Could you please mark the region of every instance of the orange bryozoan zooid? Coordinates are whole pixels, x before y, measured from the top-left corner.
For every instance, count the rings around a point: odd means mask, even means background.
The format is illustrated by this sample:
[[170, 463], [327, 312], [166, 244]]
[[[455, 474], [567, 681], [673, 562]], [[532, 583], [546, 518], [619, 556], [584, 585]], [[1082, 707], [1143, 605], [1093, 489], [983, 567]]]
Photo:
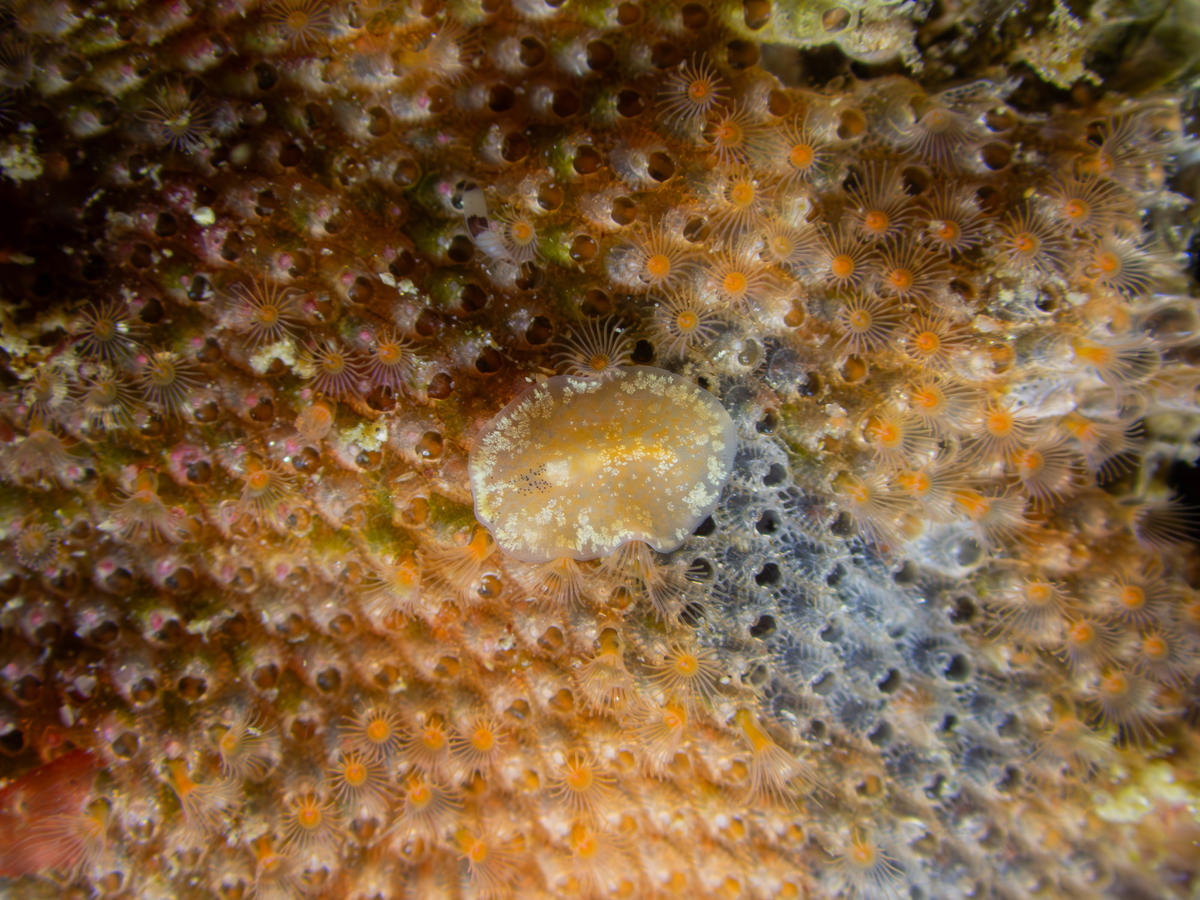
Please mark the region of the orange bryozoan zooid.
[[470, 457], [470, 480], [477, 518], [491, 531], [502, 550], [525, 562], [543, 562], [562, 557], [592, 559], [608, 555], [629, 541], [642, 541], [663, 552], [675, 549], [712, 510], [731, 471], [737, 438], [732, 421], [715, 397], [677, 374], [651, 367], [626, 367], [603, 379], [557, 375], [527, 390], [490, 421], [480, 435]]

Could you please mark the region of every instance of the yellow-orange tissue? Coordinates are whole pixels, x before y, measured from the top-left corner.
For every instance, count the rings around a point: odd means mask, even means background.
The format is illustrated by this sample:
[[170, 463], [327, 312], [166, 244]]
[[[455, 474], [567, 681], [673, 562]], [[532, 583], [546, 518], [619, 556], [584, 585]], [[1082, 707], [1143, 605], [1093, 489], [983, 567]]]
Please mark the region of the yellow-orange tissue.
[[501, 550], [526, 562], [543, 562], [558, 558], [591, 559], [606, 556], [628, 541], [642, 541], [659, 551], [673, 550], [711, 512], [730, 473], [737, 437], [730, 417], [713, 396], [681, 376], [651, 367], [625, 367], [602, 379], [558, 375], [528, 389], [487, 424], [470, 455], [469, 471], [477, 518], [490, 530]]

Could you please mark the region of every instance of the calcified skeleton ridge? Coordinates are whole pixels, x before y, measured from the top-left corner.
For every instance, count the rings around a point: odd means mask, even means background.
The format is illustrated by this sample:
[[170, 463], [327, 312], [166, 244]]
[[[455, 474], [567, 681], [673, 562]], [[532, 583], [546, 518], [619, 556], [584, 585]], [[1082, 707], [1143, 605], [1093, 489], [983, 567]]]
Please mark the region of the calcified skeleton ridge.
[[[1191, 200], [1176, 192], [1194, 148], [1176, 95], [1054, 94], [1029, 73], [940, 57], [955, 86], [872, 71], [872, 63], [917, 73], [915, 8], [772, 9], [766, 5], [261, 3], [107, 4], [7, 2], [0, 6], [0, 197], [15, 212], [0, 232], [3, 335], [0, 675], [0, 871], [7, 896], [360, 897], [1184, 896], [1195, 890], [1197, 649], [1200, 627], [1191, 512], [1169, 495], [1167, 469], [1196, 458], [1197, 309], [1184, 268]], [[668, 370], [727, 410], [737, 431], [732, 474], [709, 517], [669, 554], [633, 542], [601, 560], [507, 556], [475, 518], [467, 462], [496, 413], [549, 376], [608, 380], [647, 364]], [[624, 425], [685, 415], [662, 400], [661, 415], [614, 416], [614, 457], [655, 460], [652, 496], [687, 496], [691, 469], [669, 465], [671, 435]], [[538, 446], [571, 456], [567, 428], [518, 450], [536, 472]], [[599, 516], [615, 499], [579, 493], [579, 509]]]

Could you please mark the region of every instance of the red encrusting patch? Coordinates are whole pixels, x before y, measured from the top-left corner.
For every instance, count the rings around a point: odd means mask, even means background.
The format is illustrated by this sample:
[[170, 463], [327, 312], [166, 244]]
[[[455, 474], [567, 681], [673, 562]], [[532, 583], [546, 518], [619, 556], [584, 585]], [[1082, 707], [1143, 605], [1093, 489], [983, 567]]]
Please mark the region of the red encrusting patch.
[[18, 877], [56, 869], [68, 868], [75, 863], [79, 850], [79, 843], [68, 840], [22, 840], [27, 836], [38, 831], [37, 826], [54, 816], [68, 816], [80, 813], [99, 768], [99, 761], [90, 751], [76, 750], [23, 774], [0, 790], [0, 877]]

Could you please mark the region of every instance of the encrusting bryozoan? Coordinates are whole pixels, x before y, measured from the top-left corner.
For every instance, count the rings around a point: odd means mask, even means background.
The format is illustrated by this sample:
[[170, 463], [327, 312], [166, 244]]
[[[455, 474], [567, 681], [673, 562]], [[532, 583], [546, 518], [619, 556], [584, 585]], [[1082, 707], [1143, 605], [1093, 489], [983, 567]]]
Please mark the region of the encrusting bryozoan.
[[602, 380], [557, 375], [526, 391], [487, 424], [471, 454], [469, 470], [476, 515], [507, 554], [527, 562], [543, 562], [560, 557], [591, 559], [606, 556], [628, 541], [643, 541], [662, 553], [675, 548], [713, 509], [732, 468], [737, 436], [732, 421], [715, 397], [676, 374], [650, 367], [627, 367]]
[[0, 192], [9, 211], [0, 256], [0, 897], [211, 897], [265, 900], [728, 900], [1004, 896], [1185, 899], [1200, 890], [1195, 809], [1200, 800], [1200, 306], [1196, 36], [1151, 16], [1106, 30], [1085, 3], [790, 3], [299, 0], [0, 0]]

